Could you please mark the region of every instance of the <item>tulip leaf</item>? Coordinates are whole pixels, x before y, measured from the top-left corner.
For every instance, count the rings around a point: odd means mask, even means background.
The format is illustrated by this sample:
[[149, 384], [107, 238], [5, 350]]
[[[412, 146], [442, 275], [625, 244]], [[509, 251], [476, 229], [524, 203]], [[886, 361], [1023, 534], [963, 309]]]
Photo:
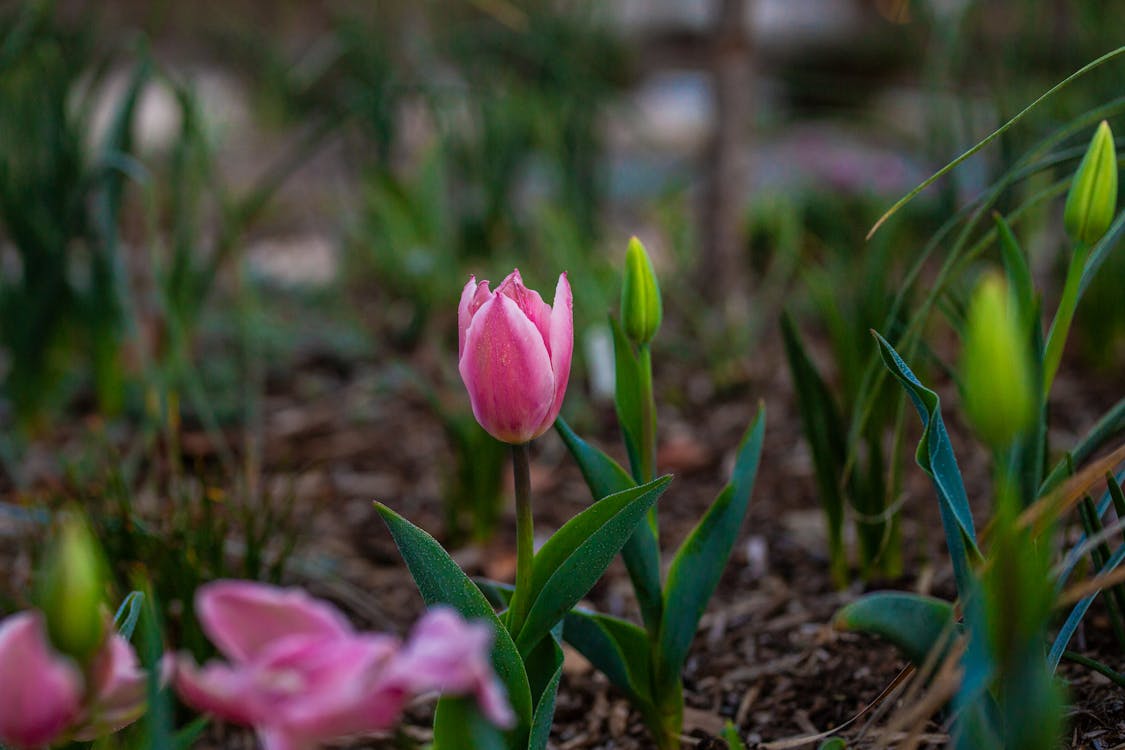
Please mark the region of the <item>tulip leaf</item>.
[[921, 383], [895, 350], [881, 335], [873, 331], [884, 364], [906, 390], [923, 423], [923, 433], [915, 454], [916, 462], [931, 479], [939, 498], [939, 508], [959, 594], [965, 597], [971, 584], [970, 551], [979, 558], [973, 521], [962, 477], [941, 415], [939, 395]]
[[563, 652], [556, 639], [552, 638], [543, 640], [540, 644], [549, 644], [555, 667], [553, 673], [541, 692], [534, 713], [528, 745], [528, 750], [546, 750], [555, 711], [557, 693], [563, 670]]
[[144, 595], [142, 591], [134, 590], [128, 594], [121, 604], [114, 617], [114, 626], [120, 635], [127, 640], [131, 640], [135, 628], [143, 609]]
[[658, 695], [670, 685], [679, 685], [681, 671], [699, 622], [718, 583], [742, 524], [748, 505], [758, 467], [765, 429], [765, 410], [763, 405], [740, 443], [731, 479], [693, 530], [683, 542], [672, 563], [668, 573], [663, 614], [655, 664], [655, 687]]
[[1014, 292], [1021, 315], [1026, 319], [1032, 308], [1035, 296], [1034, 287], [1025, 254], [1004, 217], [997, 213], [994, 216], [1005, 273], [1009, 286]]
[[838, 630], [868, 633], [883, 637], [901, 650], [908, 660], [917, 666], [923, 665], [936, 644], [945, 640], [945, 647], [951, 642], [949, 635], [954, 622], [953, 604], [937, 598], [904, 592], [877, 592], [864, 596], [842, 608], [833, 618], [833, 626]]
[[525, 655], [590, 589], [600, 577], [671, 480], [669, 475], [606, 497], [571, 519], [547, 541], [535, 556], [529, 595], [532, 601], [526, 620], [516, 636], [516, 644]]
[[586, 658], [618, 688], [628, 695], [631, 701], [639, 707], [651, 704], [651, 656], [647, 634], [643, 629], [625, 620], [576, 608], [565, 616], [564, 639]]
[[[1085, 462], [1112, 439], [1125, 432], [1125, 398], [1123, 398], [1104, 414], [1098, 421], [1069, 452], [1073, 464], [1077, 465]], [[1056, 487], [1069, 476], [1070, 472], [1067, 460], [1064, 456], [1053, 468], [1038, 490], [1039, 496], [1043, 496]]]
[[[1057, 666], [1070, 641], [1092, 603], [1100, 592], [1099, 590], [1077, 602], [1064, 622], [1049, 651], [1047, 659], [1050, 669], [1054, 670]], [[1116, 549], [1113, 554], [1098, 571], [1098, 575], [1105, 575], [1111, 572], [1125, 561], [1125, 544]]]
[[381, 503], [374, 505], [387, 525], [427, 605], [445, 604], [454, 607], [464, 618], [485, 620], [493, 626], [495, 637], [492, 656], [494, 669], [507, 689], [508, 697], [522, 726], [528, 726], [532, 716], [532, 701], [528, 678], [521, 657], [511, 636], [503, 626], [486, 597], [433, 537]]
[[434, 737], [433, 746], [434, 750], [462, 750], [467, 747], [476, 750], [507, 750], [507, 745], [502, 731], [498, 729], [483, 716], [472, 698], [460, 696], [448, 696], [439, 699], [434, 719]]
[[[652, 630], [659, 626], [663, 596], [660, 575], [660, 554], [658, 541], [651, 525], [646, 522], [637, 526], [633, 534], [622, 549], [622, 557], [631, 580], [644, 621]], [[556, 430], [578, 464], [594, 499], [598, 500], [631, 487], [636, 484], [630, 475], [612, 458], [580, 438], [563, 419], [559, 417], [556, 421]]]
[[642, 385], [642, 376], [641, 363], [619, 321], [611, 316], [610, 320], [615, 357], [615, 405], [619, 423], [624, 437], [630, 465], [634, 478], [641, 478], [641, 452], [647, 448], [641, 444], [643, 413], [643, 406], [641, 401]]
[[803, 430], [811, 451], [820, 502], [827, 517], [829, 556], [833, 581], [838, 587], [847, 584], [847, 563], [843, 542], [844, 498], [840, 483], [847, 454], [845, 439], [846, 429], [834, 398], [806, 352], [788, 313], [782, 315], [781, 326], [785, 350], [796, 393]]

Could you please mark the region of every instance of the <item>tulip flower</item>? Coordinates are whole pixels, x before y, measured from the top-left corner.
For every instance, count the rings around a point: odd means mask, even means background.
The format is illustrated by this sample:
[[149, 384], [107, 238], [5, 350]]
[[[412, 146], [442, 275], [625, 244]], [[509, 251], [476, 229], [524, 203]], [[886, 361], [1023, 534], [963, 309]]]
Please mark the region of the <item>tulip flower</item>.
[[229, 662], [212, 662], [199, 669], [189, 657], [180, 657], [176, 678], [177, 691], [187, 704], [227, 720], [254, 726], [266, 750], [307, 750], [334, 739], [378, 731], [394, 727], [407, 701], [418, 693], [439, 690], [476, 693], [487, 716], [501, 725], [510, 722], [510, 711], [488, 664], [491, 634], [487, 627], [466, 623], [451, 613], [432, 611], [421, 621], [406, 649], [390, 635], [356, 632], [337, 609], [296, 589], [285, 589], [244, 581], [219, 581], [200, 588], [195, 610], [206, 633]]
[[90, 670], [86, 676], [72, 659], [54, 650], [49, 640], [43, 615], [36, 610], [13, 615], [0, 622], [0, 744], [13, 748], [39, 748], [70, 739], [90, 740], [121, 728], [138, 718], [145, 708], [145, 674], [139, 667], [133, 649], [119, 634], [106, 639], [92, 658]]
[[545, 303], [537, 292], [524, 286], [518, 270], [514, 270], [493, 292], [488, 281], [477, 282], [472, 276], [464, 288], [459, 307], [459, 370], [468, 392], [475, 419], [496, 439], [513, 445], [527, 443], [551, 427], [559, 413], [568, 382], [573, 349], [573, 322], [571, 290], [565, 273], [559, 276], [553, 306]]

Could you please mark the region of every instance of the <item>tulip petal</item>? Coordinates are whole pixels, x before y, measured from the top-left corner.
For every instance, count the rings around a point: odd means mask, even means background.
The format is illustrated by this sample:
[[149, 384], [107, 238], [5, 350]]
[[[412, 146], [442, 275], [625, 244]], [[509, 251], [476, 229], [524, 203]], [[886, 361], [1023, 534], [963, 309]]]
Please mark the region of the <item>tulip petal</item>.
[[242, 724], [256, 724], [264, 719], [267, 712], [257, 699], [253, 677], [249, 670], [216, 662], [210, 662], [200, 669], [191, 657], [185, 654], [178, 660], [175, 672], [174, 683], [176, 691], [184, 703], [200, 711], [210, 713], [220, 718]]
[[275, 695], [272, 723], [300, 736], [330, 738], [370, 732], [390, 728], [396, 723], [408, 697], [406, 691], [386, 679], [387, 667], [395, 657], [400, 645], [397, 639], [390, 636], [371, 634], [330, 641], [312, 640], [294, 648], [281, 643], [278, 652], [268, 656], [260, 666], [262, 675], [301, 675], [300, 684], [287, 696]]
[[98, 736], [114, 732], [139, 718], [144, 712], [146, 700], [147, 678], [145, 671], [141, 669], [132, 646], [121, 635], [114, 635], [106, 643], [94, 662], [92, 691], [85, 717], [80, 721], [81, 727], [75, 732], [75, 738], [84, 741], [91, 740]]
[[24, 612], [7, 617], [0, 625], [0, 742], [14, 748], [42, 747], [51, 743], [70, 726], [79, 714], [83, 691], [81, 674], [69, 660], [55, 653], [48, 642], [42, 616], [36, 612]]
[[439, 607], [431, 610], [417, 623], [393, 670], [393, 679], [404, 685], [410, 693], [436, 691], [474, 695], [484, 714], [497, 725], [507, 727], [514, 723], [514, 714], [493, 671], [490, 656], [494, 635], [490, 627], [482, 622], [467, 622], [451, 609]]
[[565, 271], [558, 279], [551, 313], [549, 334], [551, 359], [555, 390], [553, 402], [542, 427], [544, 431], [550, 428], [560, 412], [568, 384], [573, 352], [573, 301], [571, 288]]
[[313, 598], [300, 589], [284, 589], [253, 582], [232, 580], [212, 582], [201, 587], [196, 598], [197, 615], [206, 633], [219, 650], [234, 661], [250, 660], [263, 649], [279, 639], [288, 636], [314, 636], [333, 638], [349, 635], [354, 631], [339, 611], [327, 603]]
[[550, 327], [552, 308], [544, 302], [537, 291], [527, 288], [523, 283], [517, 268], [497, 287], [496, 293], [505, 295], [514, 300], [522, 311], [532, 322], [540, 333], [550, 355], [551, 351], [550, 332]]
[[458, 309], [458, 324], [459, 344], [458, 357], [463, 354], [466, 333], [473, 316], [483, 303], [492, 297], [493, 293], [489, 289], [489, 281], [476, 282], [475, 276], [471, 276], [469, 281], [464, 288], [462, 294]]
[[538, 329], [520, 309], [517, 303], [507, 295], [496, 294], [479, 308], [467, 330], [465, 347], [459, 362], [459, 370], [468, 392], [474, 415], [479, 423], [492, 435], [501, 441], [516, 444], [524, 443], [546, 431], [541, 426], [555, 399], [554, 378], [546, 345]]

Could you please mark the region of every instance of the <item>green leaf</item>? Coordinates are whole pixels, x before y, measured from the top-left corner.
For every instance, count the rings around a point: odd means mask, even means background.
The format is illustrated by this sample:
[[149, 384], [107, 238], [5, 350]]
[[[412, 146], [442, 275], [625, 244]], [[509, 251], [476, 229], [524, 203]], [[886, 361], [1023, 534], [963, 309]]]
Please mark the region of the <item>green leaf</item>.
[[643, 629], [625, 620], [576, 608], [565, 616], [564, 638], [639, 707], [651, 703], [651, 653], [647, 634]]
[[904, 592], [877, 592], [864, 596], [841, 609], [834, 617], [833, 626], [838, 630], [870, 633], [883, 637], [899, 648], [908, 659], [917, 666], [923, 665], [934, 647], [941, 642], [945, 649], [951, 642], [950, 631], [954, 624], [954, 609], [950, 603], [936, 598]]
[[[1047, 657], [1049, 666], [1052, 670], [1056, 668], [1066, 648], [1089, 608], [1100, 592], [1100, 590], [1082, 599], [1076, 603], [1062, 626], [1053, 643]], [[1125, 561], [1125, 544], [1116, 549], [1114, 553], [1098, 571], [1097, 575], [1105, 575], [1111, 572]]]
[[463, 750], [468, 747], [477, 750], [507, 750], [508, 746], [503, 733], [488, 721], [480, 712], [476, 705], [475, 700], [469, 697], [452, 696], [439, 699], [434, 719], [434, 750]]
[[1021, 313], [1025, 321], [1033, 308], [1035, 293], [1032, 279], [1025, 255], [1009, 225], [1001, 214], [993, 213], [1006, 277], [1010, 288], [1014, 293]]
[[521, 653], [527, 653], [590, 589], [623, 546], [645, 514], [667, 487], [672, 477], [665, 476], [648, 483], [604, 498], [570, 520], [545, 543], [534, 559], [530, 596], [532, 600], [526, 621], [515, 638]]
[[494, 668], [507, 690], [509, 700], [522, 726], [528, 726], [532, 716], [532, 701], [528, 679], [522, 660], [510, 635], [501, 623], [485, 596], [433, 537], [381, 503], [374, 505], [387, 525], [427, 605], [444, 604], [451, 606], [465, 618], [485, 620], [492, 625], [496, 633], [492, 656]]
[[665, 604], [655, 665], [655, 698], [660, 703], [660, 694], [670, 686], [679, 684], [681, 671], [700, 619], [718, 583], [742, 524], [748, 505], [760, 457], [765, 427], [765, 410], [763, 405], [740, 443], [731, 479], [696, 526], [681, 545], [669, 570], [665, 594]]
[[619, 321], [611, 316], [610, 320], [615, 356], [615, 405], [618, 418], [625, 442], [633, 477], [637, 478], [641, 477], [641, 451], [647, 449], [641, 444], [643, 412], [643, 406], [641, 402], [642, 384], [642, 374], [640, 361]]
[[873, 331], [884, 364], [907, 391], [923, 423], [923, 433], [915, 454], [916, 462], [931, 479], [937, 492], [945, 537], [952, 561], [958, 592], [962, 596], [966, 595], [971, 584], [970, 551], [979, 557], [972, 517], [962, 477], [941, 415], [939, 396], [921, 383], [895, 350], [881, 335]]
[[143, 592], [135, 590], [128, 594], [119, 607], [114, 618], [114, 626], [122, 637], [127, 640], [131, 639], [138, 620], [143, 610], [144, 596]]
[[[1079, 465], [1084, 463], [1113, 438], [1125, 432], [1125, 397], [1104, 414], [1069, 453], [1074, 464]], [[1044, 496], [1069, 476], [1068, 463], [1065, 457], [1052, 468], [1050, 473], [1039, 488], [1038, 496]]]
[[818, 750], [847, 750], [846, 741], [838, 737], [834, 737], [825, 740], [818, 746]]
[[737, 729], [733, 723], [728, 720], [725, 725], [721, 734], [722, 739], [727, 743], [729, 750], [747, 750], [746, 746], [739, 735]]
[[[646, 522], [637, 526], [633, 534], [622, 549], [622, 557], [630, 577], [642, 616], [643, 621], [654, 630], [659, 626], [663, 595], [661, 582], [659, 545], [652, 526]], [[565, 421], [560, 417], [555, 424], [557, 432], [578, 464], [594, 499], [598, 500], [632, 487], [635, 483], [630, 475], [608, 455], [578, 437]]]
[[556, 640], [552, 639], [549, 642], [554, 652], [556, 667], [550, 679], [544, 688], [535, 709], [528, 746], [529, 750], [546, 750], [548, 742], [555, 709], [557, 693], [563, 670], [563, 652]]
[[210, 724], [211, 717], [206, 715], [198, 717], [176, 731], [173, 740], [173, 750], [188, 750], [193, 747], [203, 734]]
[[847, 565], [843, 543], [844, 499], [840, 484], [847, 453], [845, 441], [846, 429], [835, 400], [805, 350], [788, 313], [783, 313], [781, 321], [782, 336], [791, 375], [794, 383], [804, 435], [809, 444], [813, 460], [819, 499], [827, 518], [830, 563], [834, 582], [838, 587], [847, 583]]

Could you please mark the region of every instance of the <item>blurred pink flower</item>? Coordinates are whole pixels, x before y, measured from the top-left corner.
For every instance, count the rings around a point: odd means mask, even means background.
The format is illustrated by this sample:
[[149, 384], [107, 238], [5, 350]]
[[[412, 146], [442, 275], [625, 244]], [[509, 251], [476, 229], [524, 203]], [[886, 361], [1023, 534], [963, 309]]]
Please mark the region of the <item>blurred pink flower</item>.
[[[177, 690], [186, 703], [227, 720], [254, 726], [267, 750], [306, 750], [333, 739], [388, 729], [396, 723], [406, 702], [416, 694], [429, 691], [474, 692], [490, 717], [502, 724], [511, 713], [487, 662], [492, 638], [488, 627], [466, 623], [454, 614], [438, 610], [425, 615], [405, 650], [396, 638], [381, 634], [355, 632], [338, 610], [298, 589], [285, 589], [244, 581], [220, 581], [202, 587], [197, 594], [197, 614], [205, 631], [229, 662], [212, 662], [199, 669], [188, 656], [180, 659], [176, 677]], [[417, 655], [455, 653], [457, 657], [444, 662]]]
[[88, 680], [71, 659], [55, 651], [50, 644], [42, 614], [35, 610], [13, 615], [0, 622], [0, 743], [13, 748], [38, 748], [66, 739], [90, 740], [119, 729], [137, 719], [145, 710], [145, 676], [129, 643], [119, 635], [109, 637], [91, 661]]
[[517, 268], [492, 292], [487, 281], [478, 283], [473, 276], [464, 288], [459, 306], [459, 370], [468, 391], [473, 412], [477, 420], [493, 437], [510, 444], [525, 443], [549, 430], [559, 413], [568, 382], [573, 350], [572, 293], [565, 273], [560, 275], [556, 288], [553, 308], [545, 303], [537, 292], [524, 287]]

